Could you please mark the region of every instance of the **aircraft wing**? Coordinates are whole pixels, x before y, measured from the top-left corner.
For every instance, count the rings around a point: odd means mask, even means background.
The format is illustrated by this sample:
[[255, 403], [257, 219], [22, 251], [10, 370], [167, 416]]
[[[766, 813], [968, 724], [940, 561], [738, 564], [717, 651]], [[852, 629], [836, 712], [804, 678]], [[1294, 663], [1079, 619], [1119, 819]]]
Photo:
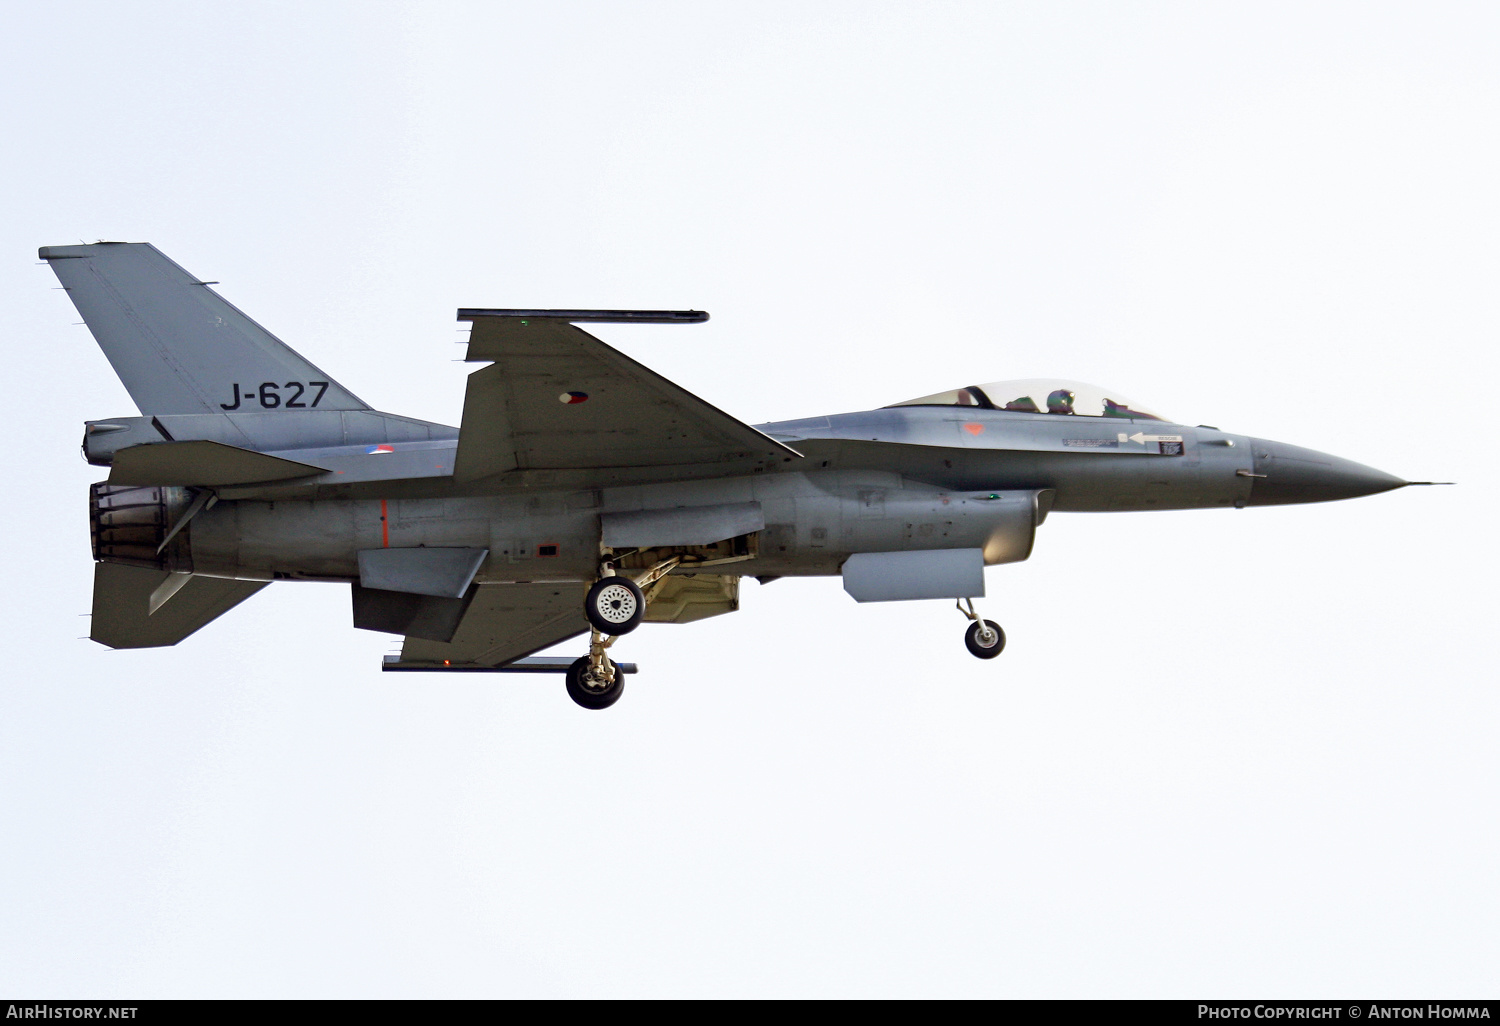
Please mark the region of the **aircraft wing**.
[[671, 323], [707, 320], [707, 315], [694, 312], [520, 311], [460, 309], [458, 319], [472, 322], [467, 360], [494, 362], [469, 376], [454, 472], [458, 481], [470, 481], [512, 471], [671, 467], [675, 476], [717, 476], [798, 458], [800, 454], [718, 409], [629, 358], [571, 323], [576, 320]]
[[[386, 670], [462, 670], [502, 666], [589, 631], [583, 611], [586, 583], [529, 583], [480, 585], [451, 642], [443, 643], [407, 635], [399, 660], [384, 664]], [[738, 610], [738, 577], [699, 575], [665, 577], [653, 596], [645, 620], [660, 623], [685, 623]]]
[[535, 583], [527, 584], [492, 584], [479, 587], [451, 642], [443, 643], [406, 636], [399, 663], [386, 664], [390, 670], [423, 667], [438, 669], [500, 666], [588, 631], [588, 623], [583, 613], [586, 583]]

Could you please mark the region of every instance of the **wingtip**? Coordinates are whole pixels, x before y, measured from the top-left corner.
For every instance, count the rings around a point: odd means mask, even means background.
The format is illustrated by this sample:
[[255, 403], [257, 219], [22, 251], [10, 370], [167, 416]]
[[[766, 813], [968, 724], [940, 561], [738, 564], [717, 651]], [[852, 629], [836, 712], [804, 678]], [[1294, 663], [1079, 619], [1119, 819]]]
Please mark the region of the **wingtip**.
[[86, 244], [71, 246], [44, 246], [39, 248], [38, 253], [39, 258], [45, 261], [73, 259], [83, 259], [90, 256], [90, 247]]
[[559, 321], [573, 323], [703, 323], [710, 319], [708, 312], [696, 310], [677, 311], [663, 310], [603, 310], [569, 309], [461, 308], [457, 312], [457, 321], [471, 321], [482, 319], [509, 319]]

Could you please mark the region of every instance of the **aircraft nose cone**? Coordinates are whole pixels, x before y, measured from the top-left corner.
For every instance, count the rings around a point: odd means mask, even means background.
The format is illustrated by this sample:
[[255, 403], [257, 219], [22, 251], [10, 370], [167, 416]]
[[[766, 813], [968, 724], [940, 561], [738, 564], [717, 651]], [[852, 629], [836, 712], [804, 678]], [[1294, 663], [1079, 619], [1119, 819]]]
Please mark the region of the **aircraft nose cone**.
[[1255, 477], [1248, 505], [1269, 505], [1320, 502], [1364, 496], [1400, 488], [1408, 484], [1404, 480], [1370, 467], [1313, 450], [1274, 441], [1252, 439], [1255, 474], [1265, 476]]

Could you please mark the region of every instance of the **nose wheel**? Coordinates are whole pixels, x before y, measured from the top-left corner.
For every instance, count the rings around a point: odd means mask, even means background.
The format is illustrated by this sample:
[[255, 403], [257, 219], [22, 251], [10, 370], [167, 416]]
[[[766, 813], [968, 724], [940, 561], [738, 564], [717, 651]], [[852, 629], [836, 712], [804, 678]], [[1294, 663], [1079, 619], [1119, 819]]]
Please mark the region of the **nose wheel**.
[[957, 601], [957, 607], [962, 614], [971, 621], [965, 633], [965, 646], [973, 656], [983, 659], [992, 659], [999, 655], [1005, 647], [1006, 639], [1003, 629], [994, 621], [980, 618], [975, 610], [971, 598]]

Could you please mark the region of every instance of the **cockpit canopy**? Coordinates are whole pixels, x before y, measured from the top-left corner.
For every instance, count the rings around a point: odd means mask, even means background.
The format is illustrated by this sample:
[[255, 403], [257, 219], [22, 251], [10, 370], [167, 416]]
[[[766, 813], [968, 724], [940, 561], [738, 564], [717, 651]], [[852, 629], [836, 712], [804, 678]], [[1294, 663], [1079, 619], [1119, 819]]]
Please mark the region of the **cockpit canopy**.
[[1019, 412], [1151, 420], [1165, 420], [1161, 416], [1146, 410], [1116, 392], [1085, 383], [1060, 379], [1021, 379], [969, 386], [894, 404], [887, 408], [911, 406], [958, 406]]

